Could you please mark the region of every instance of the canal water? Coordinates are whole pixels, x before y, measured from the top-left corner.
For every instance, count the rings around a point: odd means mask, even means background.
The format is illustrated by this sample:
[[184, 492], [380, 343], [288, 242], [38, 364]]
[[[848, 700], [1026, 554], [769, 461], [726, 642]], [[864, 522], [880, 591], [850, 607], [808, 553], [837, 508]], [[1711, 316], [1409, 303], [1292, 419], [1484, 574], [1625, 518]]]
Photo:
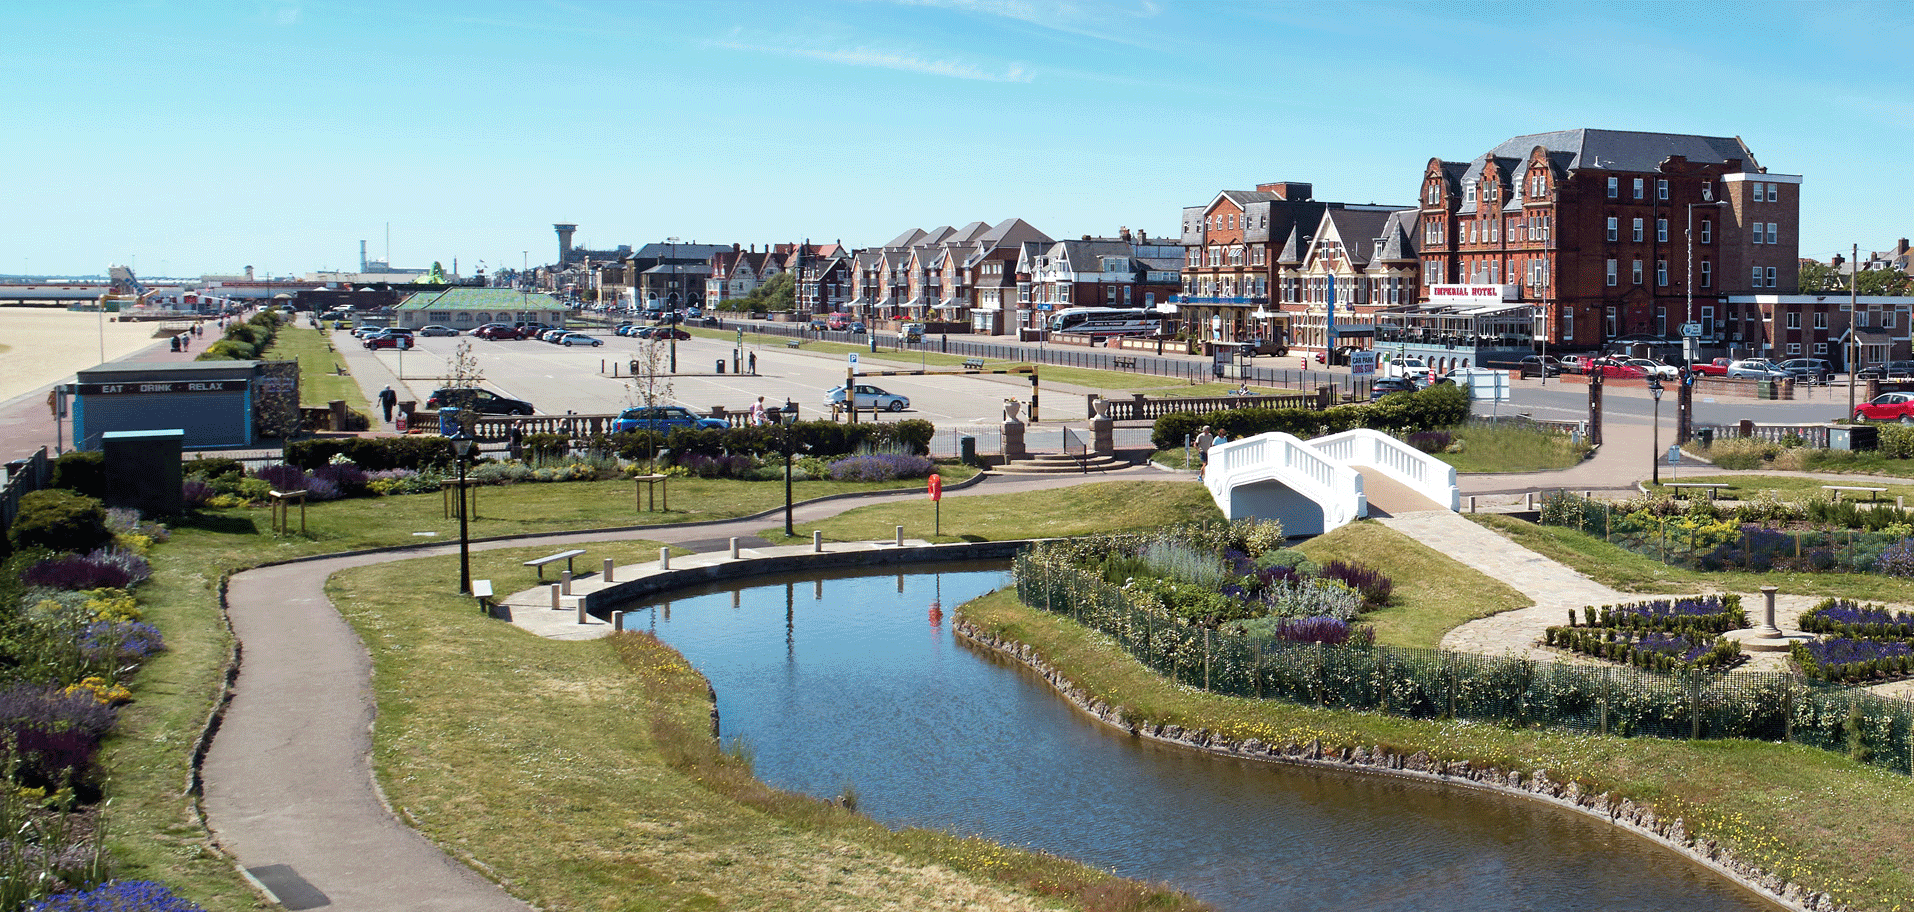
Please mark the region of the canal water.
[[1221, 758], [1126, 737], [1079, 714], [1027, 669], [953, 640], [949, 620], [956, 605], [1009, 583], [1003, 564], [964, 564], [904, 573], [834, 571], [835, 578], [758, 577], [739, 587], [687, 590], [667, 602], [628, 606], [627, 627], [650, 630], [685, 655], [715, 686], [722, 738], [749, 746], [758, 778], [780, 788], [829, 798], [854, 789], [861, 811], [888, 825], [932, 828], [1060, 854], [1129, 877], [1163, 881], [1226, 910], [1358, 909], [1363, 910], [1771, 910], [1776, 907], [1663, 849], [1567, 811], [1430, 784]]

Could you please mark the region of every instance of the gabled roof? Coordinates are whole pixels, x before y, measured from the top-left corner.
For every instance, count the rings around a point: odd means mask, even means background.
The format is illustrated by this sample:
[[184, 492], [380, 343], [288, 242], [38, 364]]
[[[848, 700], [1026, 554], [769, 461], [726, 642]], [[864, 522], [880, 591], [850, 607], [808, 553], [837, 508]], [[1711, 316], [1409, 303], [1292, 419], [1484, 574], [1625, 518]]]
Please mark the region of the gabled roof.
[[1695, 135], [1588, 129], [1584, 128], [1512, 137], [1494, 148], [1489, 154], [1497, 158], [1525, 159], [1535, 146], [1542, 146], [1552, 153], [1564, 153], [1568, 160], [1560, 165], [1567, 170], [1583, 169], [1652, 172], [1669, 156], [1685, 156], [1690, 162], [1718, 164], [1739, 160], [1743, 172], [1759, 171], [1759, 165], [1752, 153], [1738, 137], [1712, 137]]
[[1369, 263], [1397, 261], [1412, 261], [1418, 259], [1418, 253], [1414, 245], [1414, 231], [1418, 211], [1411, 209], [1404, 209], [1391, 213], [1377, 238], [1378, 248], [1371, 256]]
[[1387, 224], [1396, 213], [1388, 211], [1368, 210], [1331, 209], [1326, 211], [1312, 246], [1312, 254], [1326, 242], [1333, 240], [1339, 244], [1352, 266], [1360, 267], [1368, 262], [1376, 246], [1375, 239], [1382, 235]]
[[707, 260], [716, 254], [733, 251], [733, 246], [728, 244], [665, 243], [648, 243], [630, 256], [637, 259]]
[[1302, 263], [1302, 253], [1307, 245], [1307, 240], [1303, 235], [1303, 227], [1300, 223], [1293, 227], [1286, 240], [1283, 248], [1277, 259], [1277, 264], [1298, 265]]
[[1014, 246], [1028, 240], [1047, 242], [1051, 240], [1046, 234], [1019, 218], [1011, 218], [1003, 221], [978, 237], [977, 242], [979, 246], [987, 250], [1002, 246]]
[[885, 248], [905, 248], [921, 242], [927, 233], [921, 229], [912, 228], [882, 245]]

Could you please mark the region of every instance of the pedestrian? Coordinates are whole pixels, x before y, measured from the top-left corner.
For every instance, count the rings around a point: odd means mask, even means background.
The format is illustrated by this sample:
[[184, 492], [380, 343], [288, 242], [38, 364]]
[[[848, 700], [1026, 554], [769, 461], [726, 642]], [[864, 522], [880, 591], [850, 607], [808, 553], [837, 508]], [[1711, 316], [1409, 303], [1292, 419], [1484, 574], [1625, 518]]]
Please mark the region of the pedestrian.
[[510, 458], [515, 461], [520, 461], [523, 457], [523, 445], [524, 435], [522, 429], [515, 421], [508, 429], [508, 450]]
[[385, 421], [390, 424], [393, 419], [393, 413], [397, 403], [397, 393], [387, 384], [378, 395], [378, 400], [383, 411]]
[[178, 336], [170, 337], [170, 347], [172, 352], [177, 353], [181, 350], [180, 344], [180, 340]]
[[[748, 366], [750, 374], [754, 376], [758, 375], [757, 362], [757, 358], [754, 351], [748, 354]], [[762, 397], [759, 401], [762, 402]]]
[[1199, 477], [1202, 477], [1206, 468], [1209, 452], [1216, 439], [1209, 425], [1204, 425], [1195, 439], [1194, 444], [1199, 460]]
[[765, 400], [761, 395], [751, 406], [749, 412], [749, 423], [754, 426], [761, 426], [767, 423]]
[[189, 350], [190, 347], [191, 337], [183, 333], [178, 336], [180, 343], [180, 347], [182, 351]]

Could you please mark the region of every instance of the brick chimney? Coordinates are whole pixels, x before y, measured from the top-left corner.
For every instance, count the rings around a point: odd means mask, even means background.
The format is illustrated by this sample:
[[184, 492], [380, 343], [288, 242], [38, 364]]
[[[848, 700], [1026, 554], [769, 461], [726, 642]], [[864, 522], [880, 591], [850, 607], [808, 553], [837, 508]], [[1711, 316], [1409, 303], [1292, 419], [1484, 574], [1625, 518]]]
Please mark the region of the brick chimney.
[[1259, 184], [1254, 188], [1259, 192], [1269, 192], [1286, 201], [1303, 201], [1311, 199], [1313, 192], [1313, 185], [1309, 183], [1288, 181]]
[[1119, 233], [1119, 238], [1124, 241], [1127, 242], [1131, 240], [1131, 230], [1125, 226], [1120, 226]]

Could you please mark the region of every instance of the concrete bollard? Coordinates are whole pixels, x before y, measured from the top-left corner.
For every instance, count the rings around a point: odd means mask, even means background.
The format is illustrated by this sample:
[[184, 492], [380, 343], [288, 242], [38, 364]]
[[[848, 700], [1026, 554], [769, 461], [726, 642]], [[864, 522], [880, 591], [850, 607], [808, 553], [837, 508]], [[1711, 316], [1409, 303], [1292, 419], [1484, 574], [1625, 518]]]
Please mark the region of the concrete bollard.
[[739, 539], [736, 537], [729, 538], [729, 554], [732, 559], [739, 559], [740, 555]]
[[1472, 515], [1477, 512], [1477, 499], [1475, 495], [1470, 495], [1469, 500], [1469, 511]]
[[550, 585], [551, 607], [554, 610], [562, 610], [562, 605], [561, 599], [562, 595], [560, 584], [555, 583]]
[[570, 596], [572, 593], [573, 572], [569, 569], [561, 572], [561, 577], [560, 584], [562, 588], [562, 594]]
[[614, 560], [611, 558], [604, 558], [601, 577], [603, 582], [609, 583], [614, 581]]
[[586, 607], [586, 600], [583, 598], [577, 598], [576, 621], [577, 625], [585, 625], [589, 623], [589, 616]]
[[903, 546], [904, 528], [901, 524], [900, 525], [895, 526], [895, 545], [899, 547]]
[[813, 551], [819, 553], [823, 553], [823, 547], [821, 531], [814, 530], [813, 535]]
[[1527, 492], [1525, 495], [1525, 512], [1531, 512], [1535, 510], [1534, 499], [1534, 492]]
[[659, 552], [659, 561], [661, 570], [670, 570], [670, 553], [668, 547], [660, 547]]
[[622, 632], [624, 629], [624, 623], [625, 611], [613, 611], [611, 614], [611, 621], [614, 632]]

